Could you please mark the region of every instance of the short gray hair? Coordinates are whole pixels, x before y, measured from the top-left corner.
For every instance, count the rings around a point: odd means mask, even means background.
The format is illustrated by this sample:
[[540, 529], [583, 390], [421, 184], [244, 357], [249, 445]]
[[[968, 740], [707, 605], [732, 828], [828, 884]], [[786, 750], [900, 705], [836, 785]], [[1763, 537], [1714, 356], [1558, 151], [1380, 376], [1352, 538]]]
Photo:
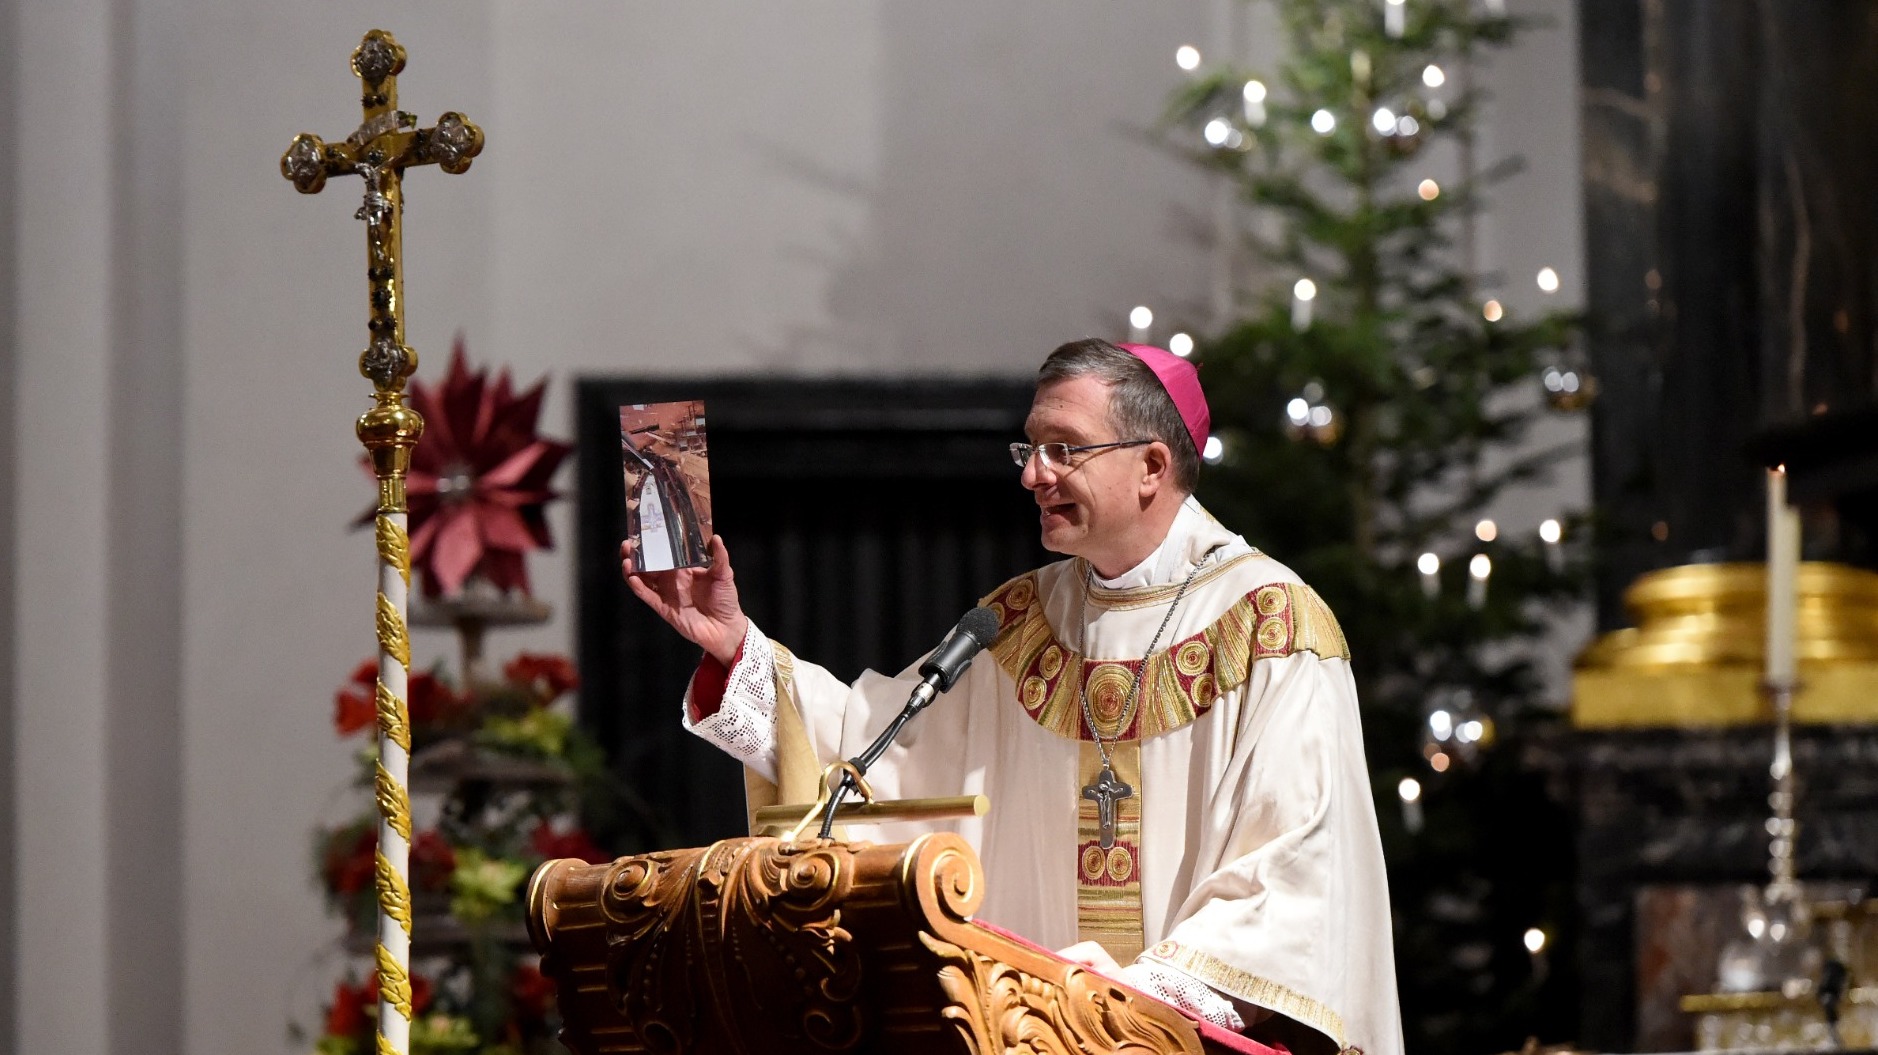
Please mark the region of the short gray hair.
[[1118, 432], [1117, 439], [1147, 438], [1164, 442], [1171, 451], [1175, 485], [1188, 494], [1196, 488], [1201, 459], [1179, 410], [1158, 378], [1144, 361], [1105, 340], [1089, 338], [1063, 344], [1049, 355], [1038, 371], [1037, 386], [1090, 375], [1110, 386], [1108, 410], [1111, 424]]

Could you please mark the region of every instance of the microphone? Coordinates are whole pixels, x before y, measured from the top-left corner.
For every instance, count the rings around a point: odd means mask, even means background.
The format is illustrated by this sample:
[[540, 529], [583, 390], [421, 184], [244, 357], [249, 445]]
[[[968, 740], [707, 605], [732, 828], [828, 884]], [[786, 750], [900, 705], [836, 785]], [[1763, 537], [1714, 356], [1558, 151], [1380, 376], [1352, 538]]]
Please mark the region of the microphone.
[[[977, 654], [995, 641], [999, 630], [999, 621], [995, 612], [986, 606], [967, 612], [939, 646], [917, 669], [923, 679], [910, 695], [907, 704], [875, 741], [861, 754], [850, 760], [856, 772], [863, 775], [894, 740], [904, 725], [940, 694], [950, 690], [969, 667]], [[851, 776], [844, 773], [840, 784], [831, 789], [819, 837], [830, 838], [838, 805], [846, 793], [855, 787]]]
[[966, 613], [934, 653], [917, 668], [923, 680], [910, 696], [908, 705], [915, 713], [939, 694], [949, 691], [969, 667], [977, 654], [995, 641], [999, 628], [999, 621], [994, 611], [987, 607], [978, 607]]

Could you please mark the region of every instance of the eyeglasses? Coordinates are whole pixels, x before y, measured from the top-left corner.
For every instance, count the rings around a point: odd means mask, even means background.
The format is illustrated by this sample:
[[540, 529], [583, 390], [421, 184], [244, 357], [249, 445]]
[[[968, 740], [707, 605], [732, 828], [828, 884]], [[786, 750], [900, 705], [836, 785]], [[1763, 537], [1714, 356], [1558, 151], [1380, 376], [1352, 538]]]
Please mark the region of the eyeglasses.
[[1134, 439], [1107, 443], [1075, 446], [1059, 442], [1036, 444], [1018, 442], [1010, 444], [1009, 448], [1013, 462], [1021, 468], [1027, 466], [1033, 453], [1040, 457], [1043, 467], [1056, 471], [1062, 471], [1072, 467], [1071, 455], [1111, 448], [1140, 446], [1154, 442], [1148, 439]]

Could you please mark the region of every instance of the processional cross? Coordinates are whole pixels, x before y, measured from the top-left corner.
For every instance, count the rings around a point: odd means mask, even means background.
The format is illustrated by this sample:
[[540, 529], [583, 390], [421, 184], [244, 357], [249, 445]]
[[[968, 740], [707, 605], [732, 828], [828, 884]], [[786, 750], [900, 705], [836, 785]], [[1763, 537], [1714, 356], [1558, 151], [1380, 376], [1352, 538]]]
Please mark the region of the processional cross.
[[1133, 787], [1117, 777], [1109, 765], [1105, 763], [1097, 779], [1081, 789], [1081, 797], [1097, 802], [1100, 831], [1100, 846], [1104, 849], [1112, 848], [1116, 841], [1117, 806], [1120, 800], [1130, 797], [1135, 793]]
[[370, 453], [380, 488], [375, 537], [379, 557], [375, 623], [379, 650], [376, 693], [379, 756], [374, 795], [380, 817], [375, 873], [379, 905], [377, 959], [379, 1053], [408, 1055], [413, 1012], [410, 976], [411, 902], [408, 874], [412, 824], [408, 779], [411, 744], [407, 697], [410, 654], [407, 625], [410, 560], [405, 480], [412, 450], [421, 436], [424, 421], [402, 401], [405, 382], [417, 369], [417, 354], [404, 343], [401, 246], [402, 176], [404, 169], [434, 163], [450, 174], [465, 172], [483, 147], [483, 131], [456, 112], [444, 113], [432, 129], [418, 129], [416, 116], [397, 109], [396, 75], [405, 67], [406, 52], [387, 31], [373, 29], [352, 54], [351, 67], [362, 83], [363, 122], [343, 143], [329, 144], [308, 133], [297, 136], [280, 160], [281, 172], [303, 194], [319, 193], [330, 175], [357, 174], [364, 178], [364, 200], [355, 217], [366, 222], [369, 297], [368, 344], [359, 359], [359, 371], [374, 384], [374, 405], [356, 422], [357, 435]]

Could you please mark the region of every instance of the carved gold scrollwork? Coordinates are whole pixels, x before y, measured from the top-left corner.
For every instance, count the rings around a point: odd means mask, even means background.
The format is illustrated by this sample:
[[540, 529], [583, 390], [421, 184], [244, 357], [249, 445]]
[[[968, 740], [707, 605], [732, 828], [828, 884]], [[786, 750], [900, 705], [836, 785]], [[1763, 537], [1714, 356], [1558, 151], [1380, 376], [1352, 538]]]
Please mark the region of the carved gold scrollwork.
[[[738, 840], [715, 845], [690, 867], [672, 867], [671, 854], [657, 854], [617, 861], [603, 888], [601, 911], [615, 924], [608, 973], [620, 1010], [649, 1048], [661, 1051], [693, 1050], [701, 1015], [761, 1021], [784, 1038], [808, 1040], [831, 1053], [853, 1049], [861, 1040], [863, 1016], [858, 1000], [862, 978], [862, 956], [841, 924], [841, 904], [850, 891], [854, 865], [847, 847], [824, 842], [790, 846], [771, 840]], [[717, 954], [724, 947], [738, 951], [733, 959]]]
[[922, 933], [920, 941], [944, 963], [938, 980], [950, 1003], [940, 1014], [968, 1051], [982, 1055], [1015, 1051], [1068, 1055], [1095, 1052], [1147, 1055], [1185, 1050], [1190, 1042], [1157, 1018], [1134, 1013], [1137, 996], [1089, 972], [1073, 968], [1062, 986], [982, 954]]

